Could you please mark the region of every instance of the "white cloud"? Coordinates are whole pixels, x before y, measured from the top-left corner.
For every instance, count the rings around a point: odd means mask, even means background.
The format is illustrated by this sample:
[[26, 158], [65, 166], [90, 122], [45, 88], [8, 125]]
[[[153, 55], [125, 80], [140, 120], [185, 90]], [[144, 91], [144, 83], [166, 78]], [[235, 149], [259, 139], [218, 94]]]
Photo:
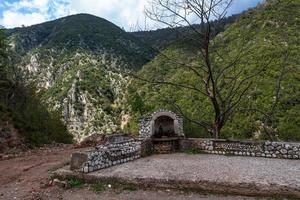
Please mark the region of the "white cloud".
[[140, 23], [144, 21], [144, 8], [146, 4], [147, 0], [108, 0], [71, 0], [69, 5], [69, 9], [74, 13], [89, 13], [109, 20], [118, 25], [127, 29], [128, 30], [134, 26], [135, 26], [138, 21]]
[[[8, 2], [11, 0], [1, 0], [0, 17], [1, 15], [1, 10], [4, 10], [0, 19], [0, 24], [1, 24], [8, 28], [24, 25], [26, 26], [66, 16], [71, 14], [84, 13], [89, 13], [106, 19], [127, 30], [133, 30], [138, 28], [137, 25], [141, 28], [152, 29], [157, 28], [156, 23], [148, 19], [145, 24], [144, 8], [147, 4], [148, 0], [22, 0], [12, 3]], [[255, 2], [260, 0], [236, 0], [237, 3], [230, 13], [232, 13], [239, 8], [245, 6], [245, 2]]]
[[47, 20], [46, 16], [38, 13], [33, 13], [23, 14], [18, 12], [6, 11], [5, 11], [1, 20], [1, 25], [2, 25], [7, 28], [19, 27], [23, 25], [27, 25], [25, 26], [41, 23]]
[[10, 3], [6, 1], [6, 5], [11, 8], [9, 9], [12, 10], [16, 11], [22, 9], [36, 9], [40, 11], [38, 12], [47, 12], [48, 8], [48, 6], [49, 0], [22, 0], [17, 2], [11, 3]]
[[70, 10], [68, 5], [68, 1], [70, 0], [58, 0], [54, 1], [51, 1], [49, 5], [49, 14], [50, 14], [52, 19], [55, 19], [59, 18], [64, 17], [71, 14], [75, 14], [75, 12]]
[[2, 17], [0, 20], [1, 25], [2, 25], [8, 28], [19, 27], [23, 25], [29, 26], [34, 24], [41, 23], [49, 19], [48, 10], [48, 8], [49, 0], [21, 0], [21, 1], [10, 3], [8, 1], [4, 1], [4, 7], [5, 11], [2, 13]]
[[1, 24], [8, 28], [24, 25], [28, 26], [37, 23], [73, 14], [82, 13], [89, 13], [106, 19], [128, 30], [136, 25], [138, 23], [143, 24], [144, 18], [144, 7], [147, 0], [77, 0], [22, 0], [12, 3], [8, 0], [4, 0], [5, 10], [2, 14], [0, 21]]

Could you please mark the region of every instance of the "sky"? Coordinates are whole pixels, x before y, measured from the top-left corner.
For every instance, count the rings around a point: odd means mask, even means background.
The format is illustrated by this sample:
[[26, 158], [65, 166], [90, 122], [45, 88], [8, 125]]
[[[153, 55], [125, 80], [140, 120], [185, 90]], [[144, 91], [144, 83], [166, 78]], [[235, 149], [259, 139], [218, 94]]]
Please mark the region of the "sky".
[[[144, 9], [149, 0], [0, 0], [0, 25], [9, 28], [25, 26], [28, 26], [52, 20], [73, 14], [84, 13], [92, 14], [106, 19], [123, 28], [128, 31], [136, 30], [138, 26], [145, 28], [145, 20]], [[256, 6], [260, 0], [235, 0], [227, 15], [235, 14], [252, 7]], [[158, 28], [150, 21], [146, 19], [147, 29], [153, 29]]]

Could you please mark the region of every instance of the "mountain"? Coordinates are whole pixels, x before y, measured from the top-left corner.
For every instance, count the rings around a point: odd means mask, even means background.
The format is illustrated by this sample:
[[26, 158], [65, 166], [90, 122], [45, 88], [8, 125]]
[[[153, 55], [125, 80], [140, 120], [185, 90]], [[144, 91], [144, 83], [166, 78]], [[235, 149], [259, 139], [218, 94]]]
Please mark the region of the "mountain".
[[0, 30], [0, 154], [5, 153], [16, 153], [21, 150], [25, 150], [29, 147], [35, 147], [55, 142], [58, 143], [73, 143], [72, 136], [68, 132], [65, 125], [62, 123], [60, 114], [53, 112], [49, 112], [47, 108], [41, 102], [34, 87], [30, 86], [25, 87], [17, 75], [17, 69], [10, 65], [9, 55], [11, 55], [8, 49], [9, 49], [2, 30]]
[[89, 14], [80, 14], [66, 17], [56, 20], [28, 27], [11, 29], [7, 33], [11, 38], [13, 47], [18, 54], [25, 54], [37, 48], [40, 49], [49, 49], [51, 48], [71, 50], [84, 49], [95, 53], [110, 54], [115, 54], [119, 60], [125, 61], [127, 66], [134, 67], [139, 67], [151, 59], [152, 52], [140, 41], [117, 26], [106, 20]]
[[[300, 141], [300, 136], [299, 132], [300, 122], [300, 41], [300, 2], [295, 0], [288, 1], [282, 0], [272, 0], [264, 3], [240, 16], [234, 23], [226, 28], [224, 32], [217, 35], [213, 42], [213, 49], [217, 49], [219, 54], [224, 54], [228, 60], [237, 56], [241, 49], [242, 56], [237, 65], [235, 70], [251, 71], [266, 69], [252, 80], [253, 83], [239, 107], [222, 130], [222, 138], [267, 139], [267, 129], [274, 134], [278, 140]], [[177, 102], [189, 118], [212, 120], [213, 114], [211, 104], [200, 94], [186, 90], [164, 85], [153, 86], [144, 82], [136, 81], [129, 87], [130, 95], [129, 102], [133, 108], [133, 119], [129, 124], [129, 129], [135, 130], [136, 126], [134, 122], [140, 115], [150, 112], [160, 107], [174, 109], [165, 101], [166, 97]], [[139, 72], [139, 76], [156, 81], [163, 80], [190, 83], [197, 79], [194, 74], [176, 66], [172, 60], [165, 57], [174, 58], [179, 62], [187, 62], [194, 63], [202, 59], [198, 58], [197, 49], [192, 42], [179, 41], [164, 50], [162, 55], [158, 55]], [[208, 132], [185, 120], [185, 131], [188, 136], [199, 137], [209, 137]], [[224, 61], [220, 60], [214, 60], [215, 66], [222, 66]], [[268, 115], [272, 117], [272, 125], [266, 124]], [[229, 77], [233, 75], [230, 70], [225, 76]], [[214, 59], [218, 54], [213, 54]]]
[[124, 31], [115, 25], [104, 19], [90, 15], [84, 14], [79, 14], [40, 24], [28, 27], [12, 29], [7, 31], [9, 41], [14, 53], [12, 57], [15, 66], [20, 69], [23, 79], [28, 84], [34, 84], [37, 88], [38, 94], [43, 102], [47, 105], [50, 111], [58, 111], [62, 113], [63, 119], [67, 125], [69, 131], [74, 135], [76, 140], [80, 140], [84, 137], [96, 133], [110, 133], [118, 131], [127, 118], [127, 107], [123, 104], [128, 83], [128, 79], [119, 71], [128, 70], [138, 70], [154, 56], [153, 51], [148, 46], [132, 35]]
[[[166, 28], [154, 30], [144, 31], [140, 31], [132, 32], [131, 34], [138, 38], [145, 43], [157, 50], [161, 50], [167, 47], [178, 40], [179, 40], [192, 33], [191, 29], [188, 27], [177, 27], [175, 28]], [[241, 14], [237, 14], [230, 16], [220, 20], [216, 20], [212, 22], [211, 23], [214, 34], [215, 35], [225, 30], [226, 26], [234, 22]], [[199, 25], [195, 24], [193, 28], [198, 29]]]
[[[179, 31], [183, 32], [182, 36], [176, 37], [167, 29], [146, 32], [128, 33], [105, 19], [86, 14], [79, 14], [32, 26], [12, 29], [6, 32], [13, 51], [11, 58], [14, 64], [21, 72], [22, 79], [26, 84], [35, 86], [42, 102], [47, 105], [50, 111], [61, 112], [63, 120], [66, 124], [70, 133], [74, 135], [76, 140], [81, 140], [85, 137], [95, 133], [110, 133], [119, 131], [124, 128], [130, 117], [129, 115], [130, 107], [127, 103], [127, 87], [130, 80], [124, 76], [124, 71], [139, 71], [143, 65], [152, 60], [157, 53], [156, 47], [163, 48], [179, 39], [183, 39], [189, 32], [188, 28], [178, 28]], [[223, 21], [214, 23], [215, 33], [222, 31], [227, 24], [233, 21], [237, 17], [233, 16]]]
[[[186, 27], [177, 29], [175, 34], [172, 29], [166, 29], [144, 32], [128, 33], [106, 20], [95, 16], [84, 14], [79, 14], [32, 26], [7, 30], [7, 34], [12, 50], [10, 57], [19, 79], [24, 81], [26, 87], [34, 89], [35, 93], [27, 92], [32, 96], [37, 97], [50, 113], [60, 113], [70, 133], [79, 141], [95, 132], [101, 134], [121, 131], [137, 132], [137, 118], [160, 107], [174, 109], [164, 101], [166, 96], [177, 101], [182, 107], [189, 117], [211, 120], [212, 112], [211, 106], [205, 99], [197, 94], [167, 86], [154, 86], [130, 79], [124, 75], [123, 71], [136, 71], [140, 76], [158, 80], [171, 80], [194, 81], [193, 74], [176, 69], [176, 65], [165, 56], [186, 62], [198, 62], [199, 56], [195, 43], [190, 41], [191, 33]], [[279, 100], [273, 113], [273, 119], [275, 126], [267, 127], [277, 134], [279, 139], [292, 140], [298, 140], [299, 114], [299, 61], [299, 3], [295, 1], [272, 0], [265, 3], [240, 15], [221, 22], [214, 22], [214, 36], [213, 47], [230, 58], [236, 55], [238, 49], [244, 49], [243, 55], [237, 69], [255, 70], [265, 65], [267, 61], [271, 60], [267, 70], [253, 80], [254, 84], [247, 94], [248, 100], [244, 99], [239, 109], [223, 129], [222, 138], [266, 138], [263, 128], [265, 115], [260, 112], [245, 112], [241, 108], [248, 108], [254, 110], [258, 108], [264, 113], [269, 113], [274, 101], [274, 96], [279, 96]], [[188, 136], [207, 137], [208, 133], [185, 120], [185, 131]], [[154, 49], [162, 51], [163, 55], [158, 54]], [[223, 65], [220, 61], [216, 60], [216, 65]], [[176, 34], [182, 30], [183, 37]], [[203, 101], [195, 104], [196, 98]], [[278, 77], [283, 77], [278, 85]], [[286, 60], [286, 52], [290, 52]], [[276, 89], [279, 84], [279, 93]]]

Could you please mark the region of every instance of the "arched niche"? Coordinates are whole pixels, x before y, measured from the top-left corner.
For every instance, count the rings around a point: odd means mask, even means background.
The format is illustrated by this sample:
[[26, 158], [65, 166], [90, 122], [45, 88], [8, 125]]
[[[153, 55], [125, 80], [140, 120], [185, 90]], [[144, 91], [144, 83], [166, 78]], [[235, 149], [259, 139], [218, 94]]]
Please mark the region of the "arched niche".
[[179, 131], [179, 123], [178, 118], [175, 113], [170, 112], [166, 111], [161, 111], [163, 112], [157, 112], [153, 114], [151, 119], [150, 126], [150, 133], [152, 138], [154, 137], [158, 138], [160, 137], [164, 137], [181, 136], [180, 132]]

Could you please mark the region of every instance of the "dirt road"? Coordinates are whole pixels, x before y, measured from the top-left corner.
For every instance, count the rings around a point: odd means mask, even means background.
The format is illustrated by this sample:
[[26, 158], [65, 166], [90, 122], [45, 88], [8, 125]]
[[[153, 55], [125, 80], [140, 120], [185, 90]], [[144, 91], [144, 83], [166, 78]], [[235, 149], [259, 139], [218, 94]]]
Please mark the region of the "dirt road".
[[119, 199], [124, 200], [130, 199], [137, 200], [149, 200], [156, 199], [175, 200], [214, 199], [212, 200], [231, 199], [258, 199], [249, 197], [231, 196], [205, 195], [189, 193], [185, 193], [172, 191], [157, 191], [149, 190], [145, 191], [141, 190], [131, 191], [115, 191], [108, 189], [106, 191], [99, 193], [93, 192], [89, 187], [91, 186], [87, 185], [79, 189], [63, 189], [56, 186], [49, 185], [50, 180], [49, 177], [50, 172], [68, 163], [71, 153], [79, 149], [74, 149], [70, 146], [66, 146], [59, 148], [54, 148], [38, 151], [32, 154], [21, 157], [8, 160], [0, 161], [0, 200], [51, 200], [64, 199], [69, 200], [96, 199], [115, 200]]
[[32, 155], [28, 155], [13, 159], [8, 160], [0, 161], [0, 172], [1, 170], [0, 179], [0, 199], [35, 199], [30, 197], [32, 197], [36, 194], [43, 193], [47, 187], [49, 183], [49, 171], [63, 165], [69, 161], [70, 154], [75, 150], [70, 146], [66, 146], [59, 148], [45, 149], [32, 153]]

